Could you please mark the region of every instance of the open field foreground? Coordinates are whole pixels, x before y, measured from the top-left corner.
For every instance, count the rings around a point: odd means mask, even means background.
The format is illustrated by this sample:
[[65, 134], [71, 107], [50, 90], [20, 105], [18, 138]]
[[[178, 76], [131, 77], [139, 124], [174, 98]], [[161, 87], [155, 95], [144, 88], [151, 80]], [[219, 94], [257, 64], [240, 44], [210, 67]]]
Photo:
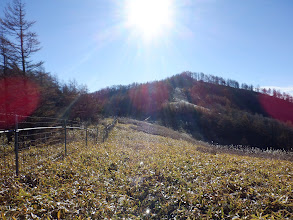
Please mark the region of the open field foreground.
[[90, 144], [87, 148], [81, 145], [67, 157], [56, 160], [44, 160], [32, 169], [21, 173], [21, 177], [17, 179], [13, 175], [13, 171], [0, 179], [0, 210], [2, 219], [119, 219], [124, 217], [128, 219], [251, 219], [293, 219], [293, 163], [289, 161], [268, 159], [221, 153], [204, 153], [202, 149], [206, 147], [186, 140], [178, 140], [157, 135], [149, 134], [139, 128], [139, 124], [129, 124], [125, 121], [116, 125], [105, 143], [96, 145]]

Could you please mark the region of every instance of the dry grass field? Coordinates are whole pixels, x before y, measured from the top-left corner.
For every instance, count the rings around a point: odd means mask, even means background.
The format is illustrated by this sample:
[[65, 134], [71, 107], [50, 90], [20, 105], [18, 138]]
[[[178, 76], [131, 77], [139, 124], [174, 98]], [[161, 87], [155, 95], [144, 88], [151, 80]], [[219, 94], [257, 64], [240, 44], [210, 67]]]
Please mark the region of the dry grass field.
[[0, 177], [0, 211], [2, 219], [153, 219], [293, 219], [293, 162], [289, 160], [274, 159], [274, 155], [282, 154], [272, 152], [270, 157], [255, 156], [251, 155], [213, 149], [205, 144], [192, 140], [188, 136], [157, 126], [125, 119], [120, 121], [110, 134], [106, 143], [89, 144], [87, 148], [82, 141], [74, 143], [74, 149], [66, 158], [60, 157], [53, 160], [38, 157], [37, 162], [31, 148], [26, 163], [30, 165], [30, 169], [23, 169], [19, 178], [15, 177], [13, 171], [7, 172]]

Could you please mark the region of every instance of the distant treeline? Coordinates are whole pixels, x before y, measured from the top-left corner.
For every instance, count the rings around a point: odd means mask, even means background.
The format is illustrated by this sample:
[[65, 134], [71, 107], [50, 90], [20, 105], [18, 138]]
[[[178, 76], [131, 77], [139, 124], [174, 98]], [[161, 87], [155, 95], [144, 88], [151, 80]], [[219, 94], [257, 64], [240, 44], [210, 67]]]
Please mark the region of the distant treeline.
[[[241, 84], [235, 80], [229, 79], [225, 79], [221, 77], [208, 74], [193, 72], [192, 72], [187, 71], [182, 73], [177, 75], [177, 76], [181, 75], [181, 76], [185, 75], [186, 79], [190, 79], [190, 78], [196, 81], [200, 81], [217, 85], [220, 85], [234, 88], [238, 89], [242, 89], [256, 92], [261, 93], [268, 95], [291, 102], [293, 102], [293, 96], [287, 93], [283, 92], [283, 93], [279, 90], [268, 88], [269, 89], [264, 88], [260, 88], [259, 84], [256, 88], [255, 86], [246, 84], [247, 83], [241, 83]], [[171, 79], [169, 80], [172, 80], [172, 76]]]
[[[4, 114], [14, 114], [32, 116], [61, 118], [65, 119], [70, 117], [70, 112], [75, 103], [77, 102], [80, 96], [87, 93], [87, 87], [78, 85], [76, 81], [71, 81], [67, 83], [62, 83], [55, 77], [48, 73], [40, 71], [28, 71], [25, 76], [20, 72], [16, 70], [6, 70], [6, 76], [0, 69], [0, 114], [2, 114], [0, 128], [4, 129], [8, 129], [12, 126], [6, 124]], [[23, 110], [30, 108], [31, 113]], [[33, 101], [36, 105], [31, 107]]]

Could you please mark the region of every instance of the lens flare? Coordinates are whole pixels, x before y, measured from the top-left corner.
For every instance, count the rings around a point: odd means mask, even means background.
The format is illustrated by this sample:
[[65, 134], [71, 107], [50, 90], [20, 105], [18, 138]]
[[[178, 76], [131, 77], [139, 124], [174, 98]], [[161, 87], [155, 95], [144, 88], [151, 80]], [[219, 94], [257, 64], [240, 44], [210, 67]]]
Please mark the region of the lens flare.
[[18, 118], [19, 122], [26, 119], [26, 117], [30, 115], [35, 111], [38, 106], [40, 97], [39, 87], [35, 83], [30, 80], [26, 78], [18, 77], [14, 77], [12, 78], [0, 79], [0, 129], [6, 129], [10, 128], [14, 126], [16, 121], [15, 115], [19, 115], [22, 116]]
[[261, 105], [268, 115], [273, 118], [284, 122], [290, 122], [292, 125], [293, 123], [293, 103], [285, 101], [284, 100], [269, 96], [264, 94], [260, 94], [259, 97], [259, 101]]

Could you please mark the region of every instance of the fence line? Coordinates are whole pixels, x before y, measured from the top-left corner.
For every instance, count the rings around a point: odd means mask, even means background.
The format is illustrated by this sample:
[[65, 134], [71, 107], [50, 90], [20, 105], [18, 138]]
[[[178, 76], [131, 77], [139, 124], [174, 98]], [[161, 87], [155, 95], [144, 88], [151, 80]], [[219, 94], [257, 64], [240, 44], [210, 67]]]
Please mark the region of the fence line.
[[[0, 130], [0, 142], [2, 139], [2, 147], [0, 148], [0, 152], [3, 156], [4, 160], [1, 166], [15, 169], [16, 176], [19, 176], [20, 164], [20, 157], [19, 153], [24, 152], [21, 156], [23, 167], [27, 159], [27, 153], [24, 151], [33, 147], [37, 147], [39, 150], [41, 146], [47, 145], [47, 149], [54, 144], [54, 148], [58, 153], [57, 157], [64, 157], [68, 155], [67, 149], [69, 141], [70, 140], [77, 137], [76, 132], [74, 135], [74, 130], [79, 131], [84, 131], [85, 138], [85, 144], [87, 147], [88, 141], [88, 137], [93, 138], [93, 141], [98, 142], [99, 136], [99, 131], [98, 127], [94, 128], [96, 129], [88, 128], [86, 124], [84, 126], [79, 122], [69, 120], [54, 118], [47, 118], [55, 120], [51, 122], [53, 126], [25, 127], [22, 125], [35, 124], [43, 124], [50, 125], [50, 122], [47, 121], [31, 122], [28, 121], [18, 122], [18, 118], [25, 118], [22, 116], [15, 115], [15, 128], [7, 130]], [[104, 127], [104, 132], [100, 132], [103, 143], [108, 137], [109, 133], [113, 128], [117, 122], [117, 118], [115, 118], [112, 123]], [[13, 158], [13, 150], [14, 152], [15, 163], [9, 162], [5, 158]], [[31, 119], [48, 119], [45, 117], [25, 117]], [[63, 150], [57, 149], [57, 147], [63, 146]], [[36, 158], [41, 156], [39, 155], [35, 155]], [[14, 141], [14, 147], [11, 145]], [[47, 154], [52, 152], [48, 150]], [[62, 126], [58, 126], [58, 124], [62, 124]], [[61, 145], [55, 145], [59, 143]], [[14, 115], [10, 114], [11, 117]], [[44, 153], [43, 149], [41, 152]], [[6, 145], [5, 140], [7, 143]]]
[[[20, 129], [8, 130], [0, 131], [0, 135], [2, 133], [17, 132], [24, 131], [36, 130], [51, 129], [55, 129], [64, 128], [61, 126], [57, 126], [59, 127], [42, 127], [26, 128]], [[72, 128], [74, 128], [73, 126]]]
[[117, 117], [115, 117], [112, 123], [108, 125], [106, 125], [104, 129], [103, 140], [102, 138], [103, 142], [105, 142], [105, 141], [108, 137], [109, 133], [114, 127], [118, 121]]

